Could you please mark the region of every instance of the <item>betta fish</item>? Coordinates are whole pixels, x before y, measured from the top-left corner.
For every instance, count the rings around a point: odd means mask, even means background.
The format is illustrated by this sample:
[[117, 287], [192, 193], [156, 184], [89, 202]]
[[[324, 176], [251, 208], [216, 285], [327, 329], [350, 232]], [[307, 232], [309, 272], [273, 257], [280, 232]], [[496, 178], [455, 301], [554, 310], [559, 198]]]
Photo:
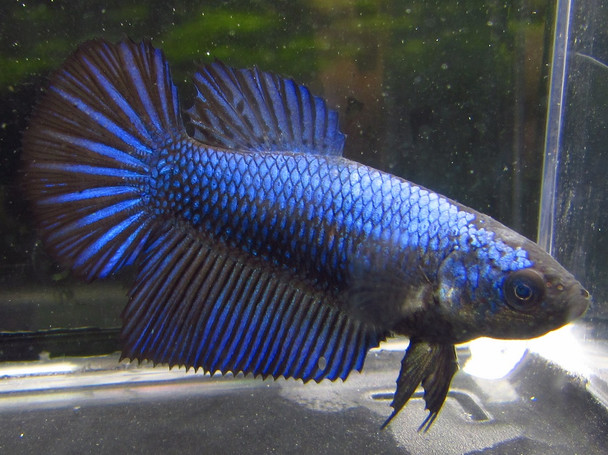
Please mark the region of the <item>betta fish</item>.
[[442, 407], [458, 365], [454, 345], [482, 336], [501, 338], [534, 338], [581, 316], [590, 304], [589, 294], [576, 279], [536, 244], [485, 215], [413, 183], [342, 157], [345, 137], [338, 128], [338, 114], [301, 84], [258, 69], [233, 69], [218, 61], [202, 66], [195, 75], [196, 101], [183, 117], [165, 56], [148, 41], [111, 43], [100, 39], [83, 43], [54, 75], [34, 113], [23, 140], [24, 186], [47, 250], [60, 262], [87, 281], [107, 277], [132, 264], [137, 274], [122, 316], [123, 357], [207, 371], [312, 381], [346, 379], [352, 370], [361, 371], [367, 352], [392, 335], [409, 337], [387, 425], [421, 384], [428, 414], [420, 428], [428, 429]]

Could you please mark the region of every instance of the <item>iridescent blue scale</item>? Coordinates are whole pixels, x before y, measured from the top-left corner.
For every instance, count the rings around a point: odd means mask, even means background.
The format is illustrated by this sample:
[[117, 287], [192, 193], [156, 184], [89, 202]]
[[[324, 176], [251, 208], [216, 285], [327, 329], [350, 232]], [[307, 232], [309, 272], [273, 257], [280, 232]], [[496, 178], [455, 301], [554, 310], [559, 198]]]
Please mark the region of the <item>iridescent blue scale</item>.
[[[181, 141], [178, 146], [168, 146], [168, 157], [157, 162], [159, 178], [151, 189], [156, 214], [169, 218], [176, 217], [197, 227], [201, 233], [234, 247], [269, 259], [288, 268], [294, 268], [324, 285], [346, 286], [348, 268], [371, 262], [364, 255], [374, 256], [373, 263], [376, 267], [380, 256], [385, 263], [381, 266], [396, 268], [407, 262], [407, 255], [416, 254], [420, 258], [412, 265], [419, 267], [424, 266], [426, 276], [435, 275], [438, 264], [456, 248], [466, 252], [473, 248], [478, 258], [491, 264], [481, 269], [476, 264], [454, 265], [455, 278], [460, 285], [476, 286], [480, 274], [492, 274], [497, 265], [499, 273], [529, 266], [525, 251], [511, 248], [499, 240], [495, 242], [493, 233], [475, 226], [476, 214], [436, 194], [393, 176], [335, 156], [309, 154], [229, 152], [203, 146], [194, 141]], [[384, 255], [384, 249], [395, 251], [397, 255]], [[364, 253], [356, 247], [366, 244]], [[186, 163], [198, 162], [196, 167]]]

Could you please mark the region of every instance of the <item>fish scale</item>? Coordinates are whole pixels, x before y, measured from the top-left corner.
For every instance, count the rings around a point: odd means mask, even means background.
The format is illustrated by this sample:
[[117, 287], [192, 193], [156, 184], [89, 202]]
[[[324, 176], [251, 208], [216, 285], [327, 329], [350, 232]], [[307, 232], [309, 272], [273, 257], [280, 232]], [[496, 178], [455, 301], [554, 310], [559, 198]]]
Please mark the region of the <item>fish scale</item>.
[[187, 113], [193, 133], [190, 137], [184, 129], [176, 91], [163, 53], [148, 43], [92, 41], [83, 44], [55, 74], [24, 135], [24, 186], [46, 246], [54, 258], [88, 280], [107, 277], [130, 265], [138, 271], [122, 316], [123, 357], [215, 372], [293, 378], [311, 381], [346, 379], [352, 370], [361, 371], [367, 352], [392, 334], [409, 337], [387, 426], [421, 384], [428, 414], [420, 429], [428, 429], [441, 409], [457, 367], [454, 344], [478, 337], [533, 338], [581, 316], [591, 301], [587, 291], [539, 246], [485, 215], [403, 179], [341, 157], [346, 137], [338, 130], [338, 115], [304, 86], [258, 69], [234, 69], [217, 62], [201, 67], [194, 77], [197, 98]]
[[[429, 267], [434, 266], [454, 248], [459, 234], [469, 228], [457, 220], [467, 218], [470, 223], [474, 216], [466, 216], [454, 205], [426, 190], [414, 187], [403, 180], [361, 165], [346, 164], [343, 158], [309, 155], [230, 153], [211, 149], [192, 142], [178, 148], [170, 147], [171, 155], [159, 162], [166, 171], [157, 171], [160, 176], [153, 191], [155, 210], [162, 217], [179, 217], [217, 239], [256, 255], [260, 254], [287, 267], [303, 271], [321, 281], [344, 288], [348, 264], [366, 261], [365, 257], [357, 257], [356, 245], [365, 243], [370, 255], [379, 255], [383, 246], [403, 254], [415, 251]], [[277, 176], [271, 184], [260, 181], [260, 176], [270, 173]], [[200, 163], [196, 168], [187, 168], [181, 164], [187, 161]], [[345, 165], [355, 167], [347, 172], [340, 172]], [[337, 234], [323, 237], [329, 230]], [[404, 262], [404, 258], [392, 257], [396, 261]], [[251, 210], [254, 205], [260, 209]]]

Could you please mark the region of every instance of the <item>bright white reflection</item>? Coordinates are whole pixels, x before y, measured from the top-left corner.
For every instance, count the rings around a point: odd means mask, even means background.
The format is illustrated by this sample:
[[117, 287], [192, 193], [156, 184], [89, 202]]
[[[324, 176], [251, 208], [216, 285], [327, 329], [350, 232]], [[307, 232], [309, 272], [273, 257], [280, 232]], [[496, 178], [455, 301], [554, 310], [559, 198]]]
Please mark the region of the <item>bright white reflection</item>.
[[538, 354], [568, 371], [577, 375], [588, 376], [589, 368], [584, 350], [579, 341], [579, 337], [573, 332], [574, 326], [570, 324], [562, 328], [535, 339], [529, 340], [498, 340], [486, 338], [480, 338], [469, 343], [471, 355], [462, 370], [474, 376], [489, 379], [496, 379], [503, 378], [513, 370], [522, 359], [528, 349]]
[[581, 341], [580, 327], [575, 324], [570, 324], [539, 338], [529, 340], [529, 349], [561, 367], [568, 372], [588, 378], [591, 374], [591, 368], [592, 364], [587, 351], [584, 347]]
[[70, 373], [77, 371], [79, 367], [73, 363], [69, 362], [62, 362], [42, 363], [32, 362], [22, 365], [10, 365], [0, 368], [0, 378], [15, 377], [22, 377], [44, 375], [50, 375]]
[[463, 371], [474, 376], [487, 379], [497, 379], [505, 377], [520, 362], [527, 350], [526, 341], [522, 340], [499, 340], [487, 338], [480, 338], [470, 342], [469, 347], [471, 355], [463, 367]]

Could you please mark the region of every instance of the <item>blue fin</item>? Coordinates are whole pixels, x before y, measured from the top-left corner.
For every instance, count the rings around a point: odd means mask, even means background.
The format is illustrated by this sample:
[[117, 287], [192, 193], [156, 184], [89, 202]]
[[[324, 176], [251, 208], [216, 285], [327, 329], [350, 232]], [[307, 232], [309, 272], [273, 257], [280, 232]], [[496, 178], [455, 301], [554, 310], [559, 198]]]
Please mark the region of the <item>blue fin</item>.
[[208, 372], [252, 373], [257, 376], [290, 377], [311, 380], [346, 378], [352, 369], [361, 370], [367, 351], [384, 339], [384, 334], [371, 327], [350, 318], [328, 297], [291, 273], [270, 265], [266, 262], [217, 244], [212, 246], [185, 230], [168, 226], [151, 246], [130, 296], [130, 301], [123, 314], [124, 357], [203, 369]]
[[75, 271], [89, 279], [105, 276], [134, 261], [150, 236], [151, 216], [145, 213], [145, 203], [142, 189], [148, 182], [151, 163], [157, 155], [157, 150], [168, 138], [185, 134], [180, 116], [176, 89], [171, 80], [168, 65], [161, 51], [153, 48], [149, 41], [138, 44], [128, 41], [114, 45], [102, 40], [94, 40], [81, 45], [54, 76], [46, 93], [34, 114], [29, 128], [24, 135], [24, 157], [25, 163], [24, 188], [33, 204], [46, 245], [58, 260], [71, 266]]
[[297, 84], [293, 81], [255, 68], [237, 70], [217, 62], [202, 67], [193, 79], [198, 92], [194, 105], [188, 112], [195, 130], [195, 138], [211, 146], [224, 148], [257, 151], [279, 151], [334, 155], [341, 156], [345, 137], [338, 129], [338, 114], [328, 108], [321, 98], [313, 96], [306, 87]]

